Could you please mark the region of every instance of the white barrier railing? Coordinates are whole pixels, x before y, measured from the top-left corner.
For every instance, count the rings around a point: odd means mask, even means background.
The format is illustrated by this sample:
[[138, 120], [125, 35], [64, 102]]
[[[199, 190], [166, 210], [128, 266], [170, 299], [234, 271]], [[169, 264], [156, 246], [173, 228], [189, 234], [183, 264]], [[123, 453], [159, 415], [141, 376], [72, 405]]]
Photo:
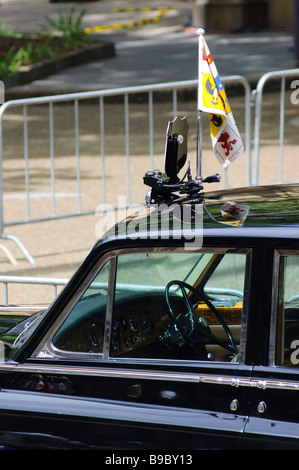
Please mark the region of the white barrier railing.
[[[65, 286], [69, 281], [69, 279], [63, 278], [51, 278], [20, 276], [4, 276], [0, 276], [0, 282], [3, 286], [4, 305], [9, 306], [9, 285], [18, 285], [16, 284], [25, 285], [52, 286], [53, 290], [53, 301], [57, 296], [59, 287]], [[117, 290], [120, 291], [145, 292], [161, 293], [165, 293], [165, 286], [161, 285], [156, 286], [135, 284], [117, 283]], [[228, 288], [229, 289], [221, 289], [221, 293], [224, 295], [233, 295], [243, 299], [243, 293], [237, 290]], [[91, 289], [101, 289], [108, 292], [108, 283], [100, 282], [92, 283]], [[213, 288], [207, 287], [204, 292], [212, 295], [220, 291]]]
[[9, 285], [16, 284], [36, 285], [53, 286], [53, 299], [55, 299], [57, 295], [57, 290], [59, 286], [65, 286], [69, 280], [62, 278], [51, 278], [20, 276], [8, 276], [2, 275], [4, 276], [0, 276], [0, 282], [3, 286], [4, 305], [9, 305]]
[[252, 93], [255, 111], [253, 137], [253, 172], [252, 185], [259, 185], [260, 148], [262, 113], [263, 102], [265, 85], [270, 81], [279, 79], [281, 80], [280, 93], [279, 120], [279, 166], [277, 183], [282, 183], [283, 179], [282, 176], [283, 160], [284, 138], [284, 126], [285, 122], [284, 118], [285, 110], [285, 102], [286, 80], [288, 78], [296, 77], [299, 78], [299, 68], [293, 69], [270, 72], [263, 75], [258, 82], [256, 89], [252, 91]]
[[[130, 150], [130, 112], [129, 95], [148, 93], [148, 128], [146, 132], [149, 137], [149, 151], [150, 167], [154, 169], [154, 127], [153, 96], [154, 92], [172, 92], [172, 116], [178, 115], [178, 92], [187, 89], [196, 89], [198, 84], [197, 80], [188, 80], [188, 81], [133, 87], [86, 92], [13, 100], [4, 103], [0, 109], [0, 238], [13, 240], [19, 247], [29, 262], [34, 264], [34, 260], [21, 241], [16, 236], [4, 234], [4, 228], [11, 226], [94, 213], [95, 205], [87, 210], [82, 208], [81, 199], [82, 199], [80, 165], [80, 154], [79, 101], [99, 100], [99, 128], [101, 171], [102, 195], [97, 204], [112, 204], [107, 198], [106, 185], [105, 150], [104, 140], [105, 130], [105, 114], [104, 99], [115, 97], [123, 99], [124, 113], [124, 118], [123, 128], [125, 133], [124, 146], [124, 152], [126, 163], [126, 200], [129, 207], [131, 203]], [[56, 210], [56, 206], [55, 153], [54, 118], [53, 107], [55, 103], [72, 103], [74, 108], [74, 126], [76, 169], [76, 191], [77, 205], [76, 210], [58, 214]], [[28, 142], [29, 128], [28, 109], [33, 106], [44, 106], [48, 106], [49, 136], [49, 161], [51, 184], [51, 213], [40, 216], [33, 216], [31, 212], [30, 200], [31, 194], [29, 172], [30, 154]], [[9, 111], [15, 108], [22, 109], [23, 135], [24, 179], [25, 185], [24, 197], [26, 201], [26, 217], [19, 219], [10, 218], [8, 221], [4, 214], [3, 201], [4, 195], [3, 156], [4, 150], [3, 146], [4, 128], [3, 124], [4, 118]], [[236, 75], [221, 78], [224, 84], [237, 84], [244, 87], [244, 113], [245, 135], [245, 146], [247, 157], [247, 172], [248, 184], [251, 184], [251, 169], [250, 142], [251, 136], [250, 121], [250, 108], [251, 90], [248, 82], [244, 77]], [[149, 169], [148, 164], [144, 163], [145, 170]], [[38, 132], [42, 132], [40, 126]], [[11, 218], [15, 214], [10, 214]]]

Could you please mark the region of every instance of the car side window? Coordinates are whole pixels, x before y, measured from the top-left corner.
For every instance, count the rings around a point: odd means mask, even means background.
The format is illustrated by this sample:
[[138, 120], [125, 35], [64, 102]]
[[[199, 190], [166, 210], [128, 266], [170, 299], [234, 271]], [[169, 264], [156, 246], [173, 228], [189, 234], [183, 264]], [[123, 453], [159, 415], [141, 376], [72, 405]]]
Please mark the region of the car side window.
[[58, 349], [65, 352], [86, 353], [103, 353], [104, 334], [106, 310], [109, 272], [110, 262], [107, 262], [101, 269], [95, 278], [84, 292], [70, 312], [65, 320], [56, 333], [52, 341], [53, 346]]
[[279, 275], [279, 296], [277, 308], [278, 313], [277, 318], [276, 351], [276, 357], [275, 361], [277, 365], [288, 367], [299, 367], [299, 285], [298, 281], [299, 277], [299, 255], [280, 256]]
[[246, 257], [245, 253], [198, 253], [192, 252], [176, 253], [135, 253], [118, 256], [114, 307], [112, 319], [112, 335], [110, 349], [110, 356], [118, 359], [132, 357], [137, 359], [204, 360], [226, 361], [239, 360], [241, 327], [243, 310]]

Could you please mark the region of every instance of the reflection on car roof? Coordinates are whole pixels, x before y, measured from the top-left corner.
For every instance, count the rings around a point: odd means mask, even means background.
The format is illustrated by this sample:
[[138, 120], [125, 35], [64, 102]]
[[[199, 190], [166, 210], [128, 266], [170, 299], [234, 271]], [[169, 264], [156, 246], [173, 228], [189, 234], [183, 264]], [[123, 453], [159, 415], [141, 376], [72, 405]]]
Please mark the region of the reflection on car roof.
[[[144, 206], [132, 210], [130, 215], [114, 226], [106, 233], [105, 238], [122, 238], [126, 237], [144, 239], [156, 230], [155, 222], [153, 223], [155, 212], [159, 213], [160, 227], [169, 229], [169, 215], [174, 211], [174, 207], [193, 207], [198, 214], [202, 214], [202, 219], [196, 219], [190, 230], [196, 229], [196, 223], [202, 228], [204, 236], [216, 231], [225, 236], [242, 237], [246, 235], [255, 236], [270, 236], [276, 238], [282, 236], [283, 231], [288, 230], [288, 236], [293, 237], [289, 232], [291, 227], [293, 233], [299, 230], [298, 210], [299, 206], [299, 184], [290, 184], [288, 185], [274, 185], [223, 190], [204, 193], [203, 200], [207, 211], [202, 211], [202, 201], [186, 201], [182, 198], [176, 200], [171, 204], [162, 204], [158, 206], [149, 208]], [[234, 201], [238, 204], [243, 204], [249, 207], [249, 213], [242, 227], [234, 227], [226, 225], [221, 213], [221, 207], [228, 201]], [[176, 214], [174, 213], [173, 220], [173, 232], [179, 233]], [[188, 232], [188, 223], [184, 228], [184, 233]], [[263, 228], [262, 232], [253, 229]], [[277, 230], [278, 225], [280, 229], [279, 234]], [[202, 222], [201, 227], [198, 221]]]

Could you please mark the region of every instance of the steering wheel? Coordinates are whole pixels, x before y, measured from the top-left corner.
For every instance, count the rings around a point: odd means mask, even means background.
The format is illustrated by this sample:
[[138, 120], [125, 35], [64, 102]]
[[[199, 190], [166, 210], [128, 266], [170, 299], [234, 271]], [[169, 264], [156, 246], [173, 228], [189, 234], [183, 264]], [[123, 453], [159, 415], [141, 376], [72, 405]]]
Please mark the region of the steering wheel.
[[[205, 294], [200, 292], [195, 288], [185, 282], [177, 280], [173, 280], [166, 285], [165, 292], [166, 301], [169, 311], [169, 315], [186, 342], [192, 350], [198, 353], [198, 349], [195, 343], [194, 332], [212, 341], [227, 350], [235, 356], [238, 353], [235, 341], [228, 326], [221, 315], [214, 306]], [[201, 316], [194, 315], [194, 307], [191, 302], [186, 290], [188, 290], [195, 294], [198, 299], [204, 301], [209, 308], [214, 314], [221, 324], [229, 340], [230, 346], [213, 334], [210, 329], [208, 322]], [[178, 319], [179, 315], [175, 315], [170, 304], [170, 289], [173, 285], [177, 285], [181, 290], [185, 304], [187, 308], [187, 312], [185, 316], [185, 321], [183, 322]], [[186, 328], [183, 323], [189, 322], [189, 330], [192, 326], [192, 334], [187, 334]]]

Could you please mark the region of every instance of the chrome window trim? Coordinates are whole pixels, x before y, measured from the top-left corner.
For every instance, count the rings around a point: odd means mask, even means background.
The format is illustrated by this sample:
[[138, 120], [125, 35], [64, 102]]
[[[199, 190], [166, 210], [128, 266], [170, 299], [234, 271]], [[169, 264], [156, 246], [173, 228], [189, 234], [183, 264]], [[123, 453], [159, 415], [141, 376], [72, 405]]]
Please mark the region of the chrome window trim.
[[279, 250], [274, 250], [273, 268], [272, 287], [271, 309], [270, 318], [269, 346], [269, 366], [275, 366], [276, 358], [276, 343], [277, 321], [278, 298], [279, 288], [279, 270], [281, 255]]
[[[244, 293], [244, 297], [249, 291], [246, 282], [249, 283], [249, 276], [251, 259], [249, 259], [252, 253], [252, 248], [229, 248], [225, 247], [219, 248], [205, 247], [195, 250], [193, 252], [220, 254], [234, 253], [245, 254], [246, 256], [246, 262], [244, 280], [245, 278]], [[243, 302], [243, 309], [240, 327], [240, 349], [238, 362], [234, 362], [234, 364], [238, 365], [244, 364], [245, 356], [246, 332], [246, 322], [248, 311], [247, 309], [248, 305], [247, 301], [245, 308]], [[111, 356], [110, 355], [106, 358], [120, 364], [128, 362], [128, 358], [123, 358]], [[176, 361], [172, 359], [153, 359], [157, 363], [176, 364]], [[130, 357], [130, 361], [136, 364], [142, 364], [142, 362], [147, 361], [147, 359]], [[162, 252], [184, 252], [183, 248], [172, 250], [163, 248]], [[185, 359], [180, 362], [189, 364], [195, 361]], [[197, 363], [207, 364], [211, 361], [198, 360]], [[127, 254], [133, 251], [129, 250], [122, 250], [122, 254]], [[138, 248], [138, 252], [149, 252], [149, 249], [139, 250]], [[227, 364], [227, 362], [215, 361], [220, 364]], [[153, 252], [157, 252], [157, 248], [154, 248]], [[111, 318], [113, 313], [111, 312]]]
[[115, 289], [116, 281], [117, 259], [118, 259], [115, 255], [110, 261], [110, 267], [108, 285], [107, 300], [106, 311], [105, 324], [104, 335], [103, 354], [103, 358], [108, 358], [109, 354], [111, 338], [112, 324], [112, 318], [114, 303]]
[[[273, 269], [272, 290], [271, 313], [271, 321], [269, 343], [269, 366], [274, 366], [278, 368], [287, 369], [287, 366], [277, 365], [276, 362], [276, 341], [278, 320], [277, 311], [278, 313], [279, 290], [279, 284], [280, 280], [279, 276], [280, 266], [281, 257], [294, 256], [299, 257], [299, 250], [287, 249], [274, 249]], [[274, 388], [272, 387], [266, 387], [269, 388]], [[293, 389], [293, 387], [290, 388]]]
[[102, 357], [102, 353], [93, 354], [89, 353], [80, 353], [63, 351], [55, 347], [52, 341], [52, 339], [73, 308], [95, 278], [102, 267], [113, 258], [112, 257], [110, 252], [101, 258], [86, 277], [84, 282], [69, 301], [66, 307], [53, 324], [34, 351], [31, 357], [47, 357], [68, 358], [73, 355], [74, 359], [78, 358], [90, 357]]
[[[35, 357], [47, 359], [55, 358], [60, 359], [71, 359], [75, 360], [80, 359], [107, 359], [115, 361], [123, 362], [127, 361], [127, 358], [117, 358], [110, 356], [111, 327], [113, 308], [113, 303], [116, 279], [117, 257], [135, 252], [142, 253], [152, 252], [153, 253], [185, 253], [184, 247], [140, 247], [132, 249], [125, 248], [112, 251], [103, 256], [86, 277], [85, 282], [68, 303], [63, 312], [54, 323], [49, 331], [36, 348], [31, 357]], [[106, 308], [105, 330], [103, 350], [103, 353], [86, 353], [70, 351], [63, 351], [54, 346], [52, 339], [70, 312], [104, 265], [108, 261], [110, 261], [108, 293], [108, 300]], [[248, 277], [250, 267], [250, 256], [252, 252], [252, 248], [240, 247], [209, 247], [198, 248], [191, 251], [198, 253], [212, 253], [217, 254], [238, 253], [246, 255], [246, 260], [245, 281]], [[245, 344], [246, 334], [246, 319], [247, 311], [243, 313], [241, 321], [240, 346], [240, 354], [239, 361], [235, 363], [239, 365], [244, 363]], [[143, 359], [135, 358], [130, 358], [135, 364], [142, 363]], [[246, 285], [244, 285], [244, 296], [248, 291]], [[171, 359], [166, 361], [169, 364], [175, 362]], [[155, 362], [165, 362], [163, 358]], [[210, 361], [199, 361], [202, 363], [206, 363]], [[185, 361], [187, 364], [194, 361]], [[220, 365], [226, 362], [219, 362]]]
[[238, 364], [244, 364], [245, 362], [246, 335], [246, 323], [248, 315], [248, 299], [246, 298], [249, 294], [249, 289], [251, 265], [252, 249], [248, 249], [246, 253], [246, 260], [244, 280], [243, 303], [242, 315], [240, 329], [240, 336], [239, 355], [239, 359]]

